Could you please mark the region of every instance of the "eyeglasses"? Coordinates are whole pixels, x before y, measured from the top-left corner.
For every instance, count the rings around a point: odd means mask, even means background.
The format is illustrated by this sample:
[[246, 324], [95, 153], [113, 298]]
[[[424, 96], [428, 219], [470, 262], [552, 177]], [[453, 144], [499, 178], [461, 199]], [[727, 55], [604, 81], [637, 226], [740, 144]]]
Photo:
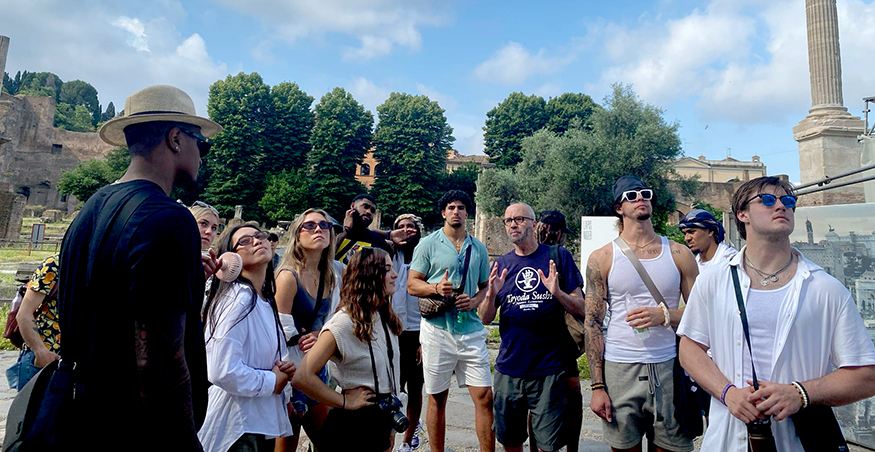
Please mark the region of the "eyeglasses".
[[318, 226], [321, 230], [326, 231], [330, 230], [332, 228], [332, 224], [327, 221], [321, 221], [317, 222], [313, 221], [308, 221], [301, 224], [301, 229], [310, 231], [314, 231]]
[[504, 218], [503, 221], [505, 225], [505, 226], [509, 226], [513, 223], [514, 224], [519, 225], [523, 224], [526, 220], [529, 220], [534, 221], [534, 218], [525, 217], [521, 216], [516, 216], [518, 217], [508, 218]]
[[203, 158], [208, 155], [212, 145], [203, 135], [198, 132], [195, 132], [181, 128], [179, 130], [189, 136], [196, 139], [200, 157]]
[[621, 196], [621, 201], [635, 202], [638, 198], [639, 194], [643, 200], [647, 201], [653, 198], [653, 189], [642, 189], [640, 190], [631, 190], [623, 192]]
[[796, 205], [797, 197], [790, 195], [786, 195], [778, 197], [774, 194], [762, 193], [748, 200], [746, 204], [751, 202], [755, 199], [759, 198], [764, 206], [769, 207], [773, 207], [779, 198], [784, 207], [790, 209], [795, 209]]
[[237, 243], [234, 247], [234, 250], [242, 246], [248, 246], [254, 242], [254, 240], [265, 240], [270, 235], [266, 232], [262, 231], [259, 231], [251, 235], [246, 235], [238, 239]]

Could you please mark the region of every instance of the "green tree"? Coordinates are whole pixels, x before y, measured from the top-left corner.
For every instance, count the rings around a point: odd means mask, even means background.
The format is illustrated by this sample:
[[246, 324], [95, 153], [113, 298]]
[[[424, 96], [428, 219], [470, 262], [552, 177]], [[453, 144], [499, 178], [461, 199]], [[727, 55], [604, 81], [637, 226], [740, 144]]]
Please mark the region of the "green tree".
[[571, 122], [577, 118], [580, 122], [579, 127], [589, 130], [592, 130], [591, 114], [601, 107], [594, 102], [590, 96], [580, 93], [565, 93], [559, 96], [551, 98], [547, 101], [546, 108], [548, 119], [546, 126], [549, 130], [558, 133], [563, 133], [571, 127]]
[[56, 74], [49, 72], [42, 72], [30, 73], [26, 71], [22, 75], [20, 85], [16, 93], [20, 95], [47, 96], [53, 97], [57, 102], [63, 83], [63, 82]]
[[66, 103], [58, 103], [56, 106], [55, 114], [53, 123], [54, 127], [77, 132], [92, 132], [96, 129], [92, 123], [92, 115], [84, 106], [80, 105], [73, 106]]
[[266, 155], [264, 163], [264, 171], [269, 174], [276, 174], [284, 170], [303, 167], [310, 149], [309, 139], [315, 120], [311, 108], [314, 98], [303, 91], [295, 83], [283, 82], [271, 88], [271, 96], [275, 113], [273, 117], [274, 123], [268, 134], [272, 137]]
[[[519, 200], [531, 204], [536, 211], [551, 209], [560, 210], [570, 218], [586, 215], [611, 216], [612, 185], [618, 177], [628, 174], [637, 176], [656, 191], [653, 220], [656, 230], [666, 233], [666, 220], [674, 208], [674, 198], [669, 189], [670, 180], [674, 178], [671, 162], [682, 154], [677, 123], [667, 123], [662, 116], [663, 112], [659, 108], [642, 102], [628, 86], [615, 85], [603, 108], [597, 109], [592, 115], [592, 132], [580, 126], [570, 128], [561, 135], [548, 130], [541, 130], [523, 141], [524, 158], [514, 172], [490, 170], [484, 172], [479, 182], [478, 202], [489, 207], [491, 213], [498, 214], [510, 201]], [[568, 226], [575, 231], [580, 227], [574, 220]]]
[[355, 195], [366, 191], [365, 187], [354, 179], [356, 165], [361, 163], [364, 155], [371, 146], [373, 123], [373, 115], [354, 99], [352, 95], [338, 87], [323, 96], [315, 107], [315, 122], [310, 139], [312, 150], [308, 156], [309, 177], [312, 182], [312, 192], [311, 207], [323, 208], [341, 222], [351, 200]]
[[63, 172], [58, 183], [58, 191], [62, 194], [75, 196], [82, 204], [100, 188], [113, 182], [123, 175], [130, 161], [130, 156], [126, 147], [112, 149], [107, 155], [106, 160], [90, 159], [80, 163], [73, 169]]
[[96, 124], [100, 118], [101, 108], [98, 98], [98, 91], [90, 84], [81, 80], [73, 80], [62, 84], [58, 100], [61, 103], [65, 103], [75, 107], [80, 105], [85, 107], [92, 116], [92, 125]]
[[523, 139], [546, 125], [549, 118], [547, 114], [546, 103], [542, 97], [536, 95], [526, 96], [518, 91], [510, 94], [507, 98], [487, 113], [487, 118], [484, 128], [484, 135], [485, 153], [490, 156], [490, 161], [500, 168], [514, 167], [522, 158], [521, 143]]
[[105, 111], [101, 114], [100, 122], [104, 122], [114, 118], [116, 114], [115, 108], [113, 102], [110, 102], [107, 106]]
[[435, 180], [446, 172], [446, 157], [454, 138], [442, 108], [426, 96], [397, 93], [392, 93], [384, 103], [377, 107], [379, 121], [374, 134], [374, 158], [379, 161], [380, 172], [373, 187], [379, 206], [386, 218], [392, 218], [403, 213], [414, 213], [420, 216], [427, 216], [435, 211], [434, 205], [441, 193], [439, 184], [435, 184]]
[[295, 215], [302, 212], [308, 208], [308, 200], [310, 183], [306, 169], [294, 169], [283, 171], [277, 174], [271, 174], [267, 176], [264, 193], [259, 205], [269, 219], [274, 222], [281, 220], [293, 220]]
[[257, 73], [246, 74], [242, 73], [214, 82], [210, 87], [207, 107], [210, 118], [224, 127], [213, 139], [214, 145], [205, 162], [206, 169], [199, 176], [198, 185], [204, 188], [203, 198], [217, 209], [224, 218], [232, 215], [235, 205], [246, 205], [245, 217], [249, 219], [262, 220], [262, 212], [258, 204], [263, 195], [265, 175], [263, 164], [270, 141], [267, 132], [275, 124], [274, 107], [270, 94], [270, 88]]
[[[480, 172], [476, 164], [472, 163], [466, 163], [451, 173], [444, 175], [441, 185], [440, 193], [450, 190], [460, 190], [466, 192], [473, 201], [477, 191], [477, 182]], [[430, 211], [434, 211], [434, 203]]]

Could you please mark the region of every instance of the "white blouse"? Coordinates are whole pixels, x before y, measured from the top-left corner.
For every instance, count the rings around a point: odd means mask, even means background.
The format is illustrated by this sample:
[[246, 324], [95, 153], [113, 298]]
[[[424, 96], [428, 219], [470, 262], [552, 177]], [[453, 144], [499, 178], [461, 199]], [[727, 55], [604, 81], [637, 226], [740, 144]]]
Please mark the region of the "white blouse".
[[208, 407], [205, 422], [198, 434], [206, 452], [224, 452], [245, 433], [262, 434], [269, 438], [291, 436], [292, 429], [286, 408], [287, 397], [283, 394], [273, 394], [276, 378], [271, 369], [285, 348], [283, 332], [278, 326], [272, 309], [267, 301], [258, 296], [254, 309], [247, 314], [254, 292], [245, 284], [235, 283], [223, 297], [215, 301], [218, 319], [214, 326], [211, 318], [206, 321], [205, 332], [208, 372], [208, 378], [213, 385], [209, 389]]

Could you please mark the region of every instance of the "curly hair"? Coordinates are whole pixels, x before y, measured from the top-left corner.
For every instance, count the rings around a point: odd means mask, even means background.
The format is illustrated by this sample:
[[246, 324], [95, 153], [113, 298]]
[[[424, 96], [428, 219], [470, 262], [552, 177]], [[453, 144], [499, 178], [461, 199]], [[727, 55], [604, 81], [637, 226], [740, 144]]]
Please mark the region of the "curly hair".
[[341, 298], [338, 311], [345, 309], [352, 321], [356, 338], [364, 342], [369, 342], [373, 336], [373, 315], [378, 312], [393, 334], [400, 335], [403, 327], [401, 321], [397, 316], [391, 306], [391, 295], [387, 294], [385, 288], [385, 277], [389, 270], [386, 263], [390, 254], [380, 248], [364, 247], [355, 253], [350, 259], [344, 274], [341, 290]]
[[[277, 273], [284, 268], [290, 268], [299, 274], [304, 269], [306, 261], [306, 255], [303, 247], [300, 241], [300, 236], [305, 217], [311, 213], [316, 213], [324, 217], [325, 221], [331, 222], [329, 215], [324, 210], [311, 208], [298, 215], [289, 227], [291, 234], [290, 242], [277, 269]], [[325, 293], [330, 293], [334, 288], [336, 283], [334, 272], [332, 271], [333, 259], [336, 248], [336, 234], [333, 227], [329, 230], [328, 244], [330, 245], [324, 249], [321, 255], [318, 270], [324, 274], [321, 284], [325, 287]]]

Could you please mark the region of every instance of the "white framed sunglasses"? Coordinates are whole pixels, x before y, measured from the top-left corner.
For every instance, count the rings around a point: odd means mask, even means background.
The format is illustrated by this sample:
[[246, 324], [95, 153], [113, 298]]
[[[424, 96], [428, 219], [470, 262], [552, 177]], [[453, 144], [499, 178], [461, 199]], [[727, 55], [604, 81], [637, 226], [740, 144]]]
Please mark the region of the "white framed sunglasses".
[[629, 190], [622, 193], [621, 197], [621, 201], [635, 202], [638, 198], [639, 194], [643, 200], [647, 201], [652, 200], [653, 196], [653, 189], [642, 189], [640, 190]]

